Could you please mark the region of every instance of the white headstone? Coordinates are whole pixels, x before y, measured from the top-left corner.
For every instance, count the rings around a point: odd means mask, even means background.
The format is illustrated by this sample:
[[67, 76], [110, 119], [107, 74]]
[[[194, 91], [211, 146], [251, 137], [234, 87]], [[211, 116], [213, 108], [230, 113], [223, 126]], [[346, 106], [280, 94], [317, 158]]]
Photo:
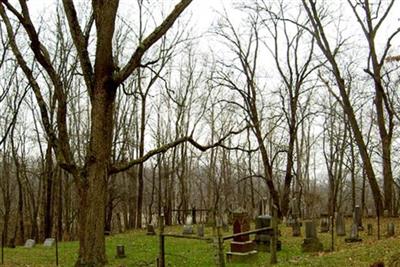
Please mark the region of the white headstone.
[[189, 215], [188, 217], [187, 215], [186, 221], [186, 225], [191, 225], [193, 221], [192, 217]]
[[27, 239], [29, 240], [26, 240], [24, 247], [26, 248], [30, 248], [34, 247], [36, 243], [35, 240], [31, 239]]
[[52, 247], [54, 245], [55, 241], [55, 239], [53, 238], [46, 238], [43, 244], [43, 246], [48, 247]]

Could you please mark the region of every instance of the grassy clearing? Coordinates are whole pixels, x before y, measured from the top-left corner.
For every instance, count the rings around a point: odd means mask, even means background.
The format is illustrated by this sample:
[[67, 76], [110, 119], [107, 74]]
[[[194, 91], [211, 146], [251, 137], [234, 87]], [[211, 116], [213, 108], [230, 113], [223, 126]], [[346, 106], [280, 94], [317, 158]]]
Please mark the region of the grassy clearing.
[[[387, 220], [382, 221], [382, 240], [376, 240], [376, 235], [368, 237], [366, 231], [360, 233], [364, 242], [349, 244], [344, 243], [344, 237], [336, 238], [335, 252], [326, 252], [310, 254], [301, 253], [301, 244], [304, 237], [291, 237], [291, 229], [281, 225], [282, 251], [278, 252], [278, 266], [339, 266], [343, 267], [350, 266], [368, 266], [375, 261], [383, 261], [387, 264], [390, 257], [394, 254], [400, 252], [400, 237], [385, 238]], [[126, 267], [155, 266], [155, 262], [158, 252], [158, 236], [146, 236], [144, 230], [140, 230], [118, 235], [107, 237], [107, 251], [109, 266]], [[177, 239], [166, 237], [166, 258], [167, 266], [188, 267], [205, 267], [214, 266], [214, 250], [212, 244], [202, 241]], [[32, 249], [27, 249], [20, 247], [13, 249], [5, 248], [5, 267], [18, 266], [44, 267], [55, 266], [55, 248], [46, 248], [41, 245], [38, 245]], [[78, 248], [78, 242], [65, 242], [59, 244], [59, 258], [60, 266], [73, 266]], [[226, 264], [231, 267], [250, 266], [269, 266], [269, 253], [259, 253], [257, 260], [251, 264]], [[119, 243], [125, 245], [126, 259], [115, 259], [115, 248]], [[318, 234], [326, 249], [330, 247], [330, 234]], [[180, 233], [181, 227], [167, 227], [165, 232]], [[396, 224], [396, 230], [400, 233], [400, 219], [392, 219]], [[365, 227], [368, 222], [374, 222], [374, 233], [376, 233], [375, 221], [369, 220], [364, 220]], [[229, 242], [225, 242], [225, 251], [229, 251]], [[206, 229], [206, 235], [211, 235], [211, 229]], [[351, 229], [349, 221], [346, 230]]]

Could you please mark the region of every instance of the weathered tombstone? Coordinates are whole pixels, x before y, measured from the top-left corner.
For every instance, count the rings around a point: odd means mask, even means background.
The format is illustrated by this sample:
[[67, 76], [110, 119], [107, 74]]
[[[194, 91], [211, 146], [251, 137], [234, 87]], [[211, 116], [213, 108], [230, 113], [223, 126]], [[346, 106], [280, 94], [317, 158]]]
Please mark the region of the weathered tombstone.
[[[230, 243], [230, 247], [231, 251], [227, 252], [228, 261], [232, 261], [234, 260], [241, 261], [245, 261], [255, 256], [258, 253], [255, 249], [255, 244], [250, 239], [249, 235], [242, 235], [234, 237], [232, 242]], [[249, 231], [250, 229], [250, 225], [249, 218], [247, 212], [241, 210], [233, 212], [233, 233], [236, 234]]]
[[299, 222], [295, 222], [292, 226], [292, 236], [295, 237], [301, 236], [301, 226]]
[[258, 215], [270, 214], [269, 213], [269, 209], [268, 198], [264, 198], [260, 200], [259, 204], [259, 208]]
[[147, 230], [146, 235], [156, 235], [156, 233], [153, 225], [151, 224], [147, 224]]
[[[273, 233], [273, 229], [271, 228], [271, 229], [256, 233], [255, 237], [254, 242], [258, 251], [270, 251], [270, 246]], [[260, 215], [262, 216], [257, 216], [255, 220], [255, 225], [256, 229], [271, 227], [272, 218], [270, 215]], [[281, 241], [277, 239], [277, 250], [280, 251], [281, 249]]]
[[191, 216], [189, 216], [186, 218], [186, 222], [184, 226], [183, 227], [183, 234], [185, 235], [189, 235], [194, 234], [192, 222], [192, 220]]
[[356, 225], [357, 225], [358, 229], [358, 230], [363, 231], [364, 229], [363, 224], [362, 226], [362, 222], [361, 209], [359, 205], [356, 205], [354, 211], [353, 220]]
[[387, 237], [393, 237], [395, 234], [395, 227], [394, 223], [389, 223], [387, 226]]
[[321, 233], [325, 233], [329, 232], [330, 226], [330, 221], [328, 217], [324, 217], [321, 219], [320, 226], [320, 231]]
[[363, 239], [359, 238], [358, 233], [358, 227], [356, 223], [353, 223], [351, 230], [350, 235], [347, 239], [346, 237], [345, 240], [346, 243], [361, 242], [362, 240]]
[[116, 258], [124, 258], [126, 257], [125, 252], [124, 246], [122, 245], [117, 245], [116, 248]]
[[346, 235], [345, 226], [345, 222], [343, 214], [344, 213], [338, 212], [336, 216], [336, 223], [335, 221], [336, 227], [336, 235], [339, 236], [344, 236]]
[[203, 224], [199, 224], [198, 226], [197, 224], [197, 235], [200, 237], [204, 237], [204, 226]]
[[312, 221], [306, 221], [305, 224], [305, 238], [302, 245], [302, 251], [305, 252], [318, 252], [323, 250], [323, 246], [317, 236], [317, 232], [315, 223]]
[[55, 243], [55, 239], [53, 238], [46, 238], [43, 244], [43, 246], [48, 247], [52, 247]]
[[183, 232], [181, 232], [185, 235], [189, 235], [194, 234], [193, 227], [193, 225], [186, 225], [186, 223], [183, 227]]
[[368, 236], [372, 236], [373, 234], [373, 225], [372, 224], [368, 224], [367, 227], [368, 232]]
[[26, 241], [24, 245], [25, 248], [30, 248], [34, 247], [36, 243], [35, 240], [31, 239], [30, 239], [26, 240]]
[[389, 210], [387, 210], [385, 209], [383, 213], [383, 216], [386, 218], [390, 217], [389, 216]]

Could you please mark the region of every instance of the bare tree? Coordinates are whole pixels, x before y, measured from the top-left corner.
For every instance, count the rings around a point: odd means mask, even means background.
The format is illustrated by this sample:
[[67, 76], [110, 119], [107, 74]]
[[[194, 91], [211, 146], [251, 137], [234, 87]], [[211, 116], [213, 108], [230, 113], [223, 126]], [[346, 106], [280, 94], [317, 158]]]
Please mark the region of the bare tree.
[[377, 116], [377, 122], [381, 141], [382, 157], [382, 172], [384, 184], [383, 188], [384, 196], [384, 207], [392, 216], [393, 212], [393, 179], [391, 153], [394, 124], [394, 111], [389, 99], [388, 93], [383, 82], [384, 71], [383, 67], [390, 49], [393, 38], [400, 33], [400, 27], [395, 30], [386, 38], [383, 50], [379, 55], [376, 37], [383, 24], [387, 19], [389, 14], [392, 9], [395, 2], [394, 0], [388, 2], [387, 4], [382, 1], [372, 4], [369, 0], [359, 1], [355, 1], [347, 0], [348, 4], [350, 5], [357, 20], [362, 29], [364, 35], [369, 48], [367, 68], [363, 69], [371, 78], [373, 82], [375, 90], [375, 94], [374, 103]]
[[[63, 3], [71, 35], [74, 42], [91, 105], [90, 131], [89, 146], [84, 166], [80, 167], [76, 164], [70, 147], [66, 116], [67, 101], [64, 83], [49, 57], [49, 52], [39, 38], [39, 34], [32, 21], [26, 0], [19, 0], [21, 12], [8, 1], [1, 1], [0, 13], [6, 26], [8, 35], [13, 52], [21, 68], [24, 72], [34, 91], [41, 110], [42, 120], [60, 166], [72, 174], [80, 191], [79, 236], [80, 245], [79, 256], [76, 266], [102, 266], [106, 263], [104, 231], [106, 191], [106, 183], [111, 167], [111, 150], [115, 96], [118, 88], [140, 65], [144, 53], [166, 33], [178, 17], [192, 1], [190, 0], [182, 0], [158, 27], [143, 40], [132, 54], [126, 66], [119, 68], [113, 58], [113, 47], [112, 43], [115, 27], [116, 17], [119, 1], [92, 2], [93, 19], [89, 19], [89, 25], [84, 32], [78, 21], [78, 17], [73, 0], [64, 0]], [[57, 100], [57, 122], [58, 128], [56, 133], [49, 123], [48, 112], [43, 99], [39, 84], [35, 81], [31, 70], [22, 55], [15, 41], [15, 35], [7, 13], [4, 8], [8, 9], [18, 20], [24, 29], [31, 43], [31, 49], [37, 61], [46, 72], [52, 82]], [[96, 47], [94, 65], [90, 60], [88, 46], [89, 35], [93, 22], [96, 28]]]
[[380, 190], [371, 161], [371, 158], [358, 122], [347, 90], [345, 80], [337, 60], [337, 55], [343, 42], [341, 40], [338, 46], [331, 48], [332, 45], [327, 36], [323, 21], [327, 12], [324, 7], [318, 6], [314, 0], [302, 0], [302, 3], [305, 10], [310, 21], [308, 26], [303, 25], [305, 29], [314, 36], [317, 44], [323, 54], [330, 65], [330, 69], [335, 79], [337, 88], [339, 89], [340, 97], [343, 109], [347, 117], [352, 129], [366, 172], [373, 195], [378, 216], [382, 214], [383, 208], [382, 196]]

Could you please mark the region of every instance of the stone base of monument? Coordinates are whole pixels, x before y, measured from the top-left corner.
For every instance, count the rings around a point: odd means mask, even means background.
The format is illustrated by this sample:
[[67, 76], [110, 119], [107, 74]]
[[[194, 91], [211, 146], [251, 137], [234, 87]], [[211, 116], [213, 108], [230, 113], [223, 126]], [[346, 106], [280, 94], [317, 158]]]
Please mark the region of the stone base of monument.
[[257, 258], [258, 252], [255, 250], [251, 250], [253, 251], [243, 252], [227, 252], [226, 254], [228, 263], [229, 262], [244, 263], [248, 262], [252, 262]]
[[357, 237], [347, 237], [349, 238], [345, 238], [345, 242], [348, 243], [361, 242], [362, 240], [361, 238]]
[[318, 252], [323, 251], [323, 245], [318, 238], [305, 238], [302, 245], [302, 251], [305, 252]]
[[[270, 240], [266, 240], [268, 241], [252, 241], [255, 243], [255, 247], [257, 251], [268, 252], [270, 252], [271, 245], [270, 244]], [[277, 242], [276, 247], [277, 251], [281, 251], [282, 247], [282, 244], [280, 240], [277, 240]]]
[[233, 241], [230, 243], [231, 251], [234, 252], [246, 252], [250, 251], [255, 250], [255, 244], [251, 241], [239, 242]]
[[228, 262], [241, 262], [252, 261], [255, 256], [256, 258], [257, 252], [257, 250], [255, 250], [255, 246], [254, 242], [250, 241], [239, 242], [237, 241], [233, 241], [230, 243], [231, 251], [226, 253]]

